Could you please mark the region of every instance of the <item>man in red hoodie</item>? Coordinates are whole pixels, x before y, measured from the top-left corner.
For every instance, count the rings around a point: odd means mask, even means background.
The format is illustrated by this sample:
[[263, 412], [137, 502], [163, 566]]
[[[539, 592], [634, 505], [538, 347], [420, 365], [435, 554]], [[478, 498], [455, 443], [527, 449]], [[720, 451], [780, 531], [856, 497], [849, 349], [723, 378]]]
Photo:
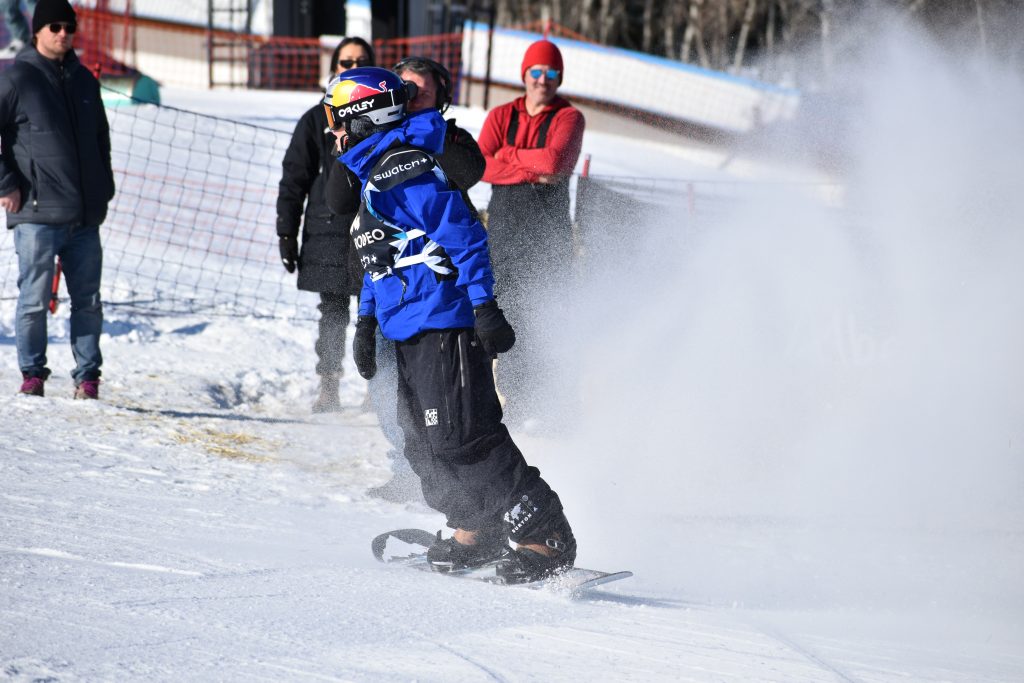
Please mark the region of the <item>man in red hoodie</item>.
[[557, 45], [544, 39], [530, 44], [520, 65], [525, 94], [489, 112], [479, 136], [479, 146], [487, 162], [483, 180], [492, 185], [487, 224], [495, 288], [510, 321], [520, 334], [516, 357], [507, 361], [512, 370], [500, 372], [501, 385], [515, 411], [516, 402], [528, 403], [529, 391], [536, 391], [538, 379], [550, 376], [551, 362], [544, 357], [543, 333], [532, 314], [546, 291], [560, 291], [572, 269], [573, 246], [570, 213], [569, 179], [580, 154], [585, 123], [582, 113], [556, 93], [563, 80], [563, 59]]

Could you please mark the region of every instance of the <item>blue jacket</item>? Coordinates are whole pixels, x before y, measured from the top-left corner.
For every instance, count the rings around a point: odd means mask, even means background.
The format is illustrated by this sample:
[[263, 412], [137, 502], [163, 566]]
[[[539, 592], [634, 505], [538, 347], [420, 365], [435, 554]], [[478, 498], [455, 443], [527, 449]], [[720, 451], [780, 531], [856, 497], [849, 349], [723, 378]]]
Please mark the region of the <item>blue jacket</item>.
[[399, 127], [368, 137], [340, 157], [361, 181], [363, 205], [358, 226], [353, 226], [353, 240], [365, 271], [358, 314], [375, 316], [385, 337], [402, 342], [426, 330], [472, 328], [475, 321], [473, 307], [493, 299], [493, 280], [485, 228], [471, 214], [458, 190], [453, 188], [431, 155], [441, 153], [447, 124], [436, 110], [426, 110], [408, 116]]

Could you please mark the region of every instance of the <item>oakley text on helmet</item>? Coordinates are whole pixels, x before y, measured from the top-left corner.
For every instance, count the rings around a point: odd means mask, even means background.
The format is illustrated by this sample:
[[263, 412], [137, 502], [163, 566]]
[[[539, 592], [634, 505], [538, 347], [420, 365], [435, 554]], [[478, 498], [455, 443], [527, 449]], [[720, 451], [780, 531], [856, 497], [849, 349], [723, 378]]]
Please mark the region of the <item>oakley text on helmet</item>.
[[351, 133], [351, 122], [357, 119], [364, 119], [366, 129], [384, 127], [401, 121], [405, 114], [407, 101], [415, 96], [397, 75], [385, 69], [376, 67], [361, 67], [345, 71], [333, 78], [327, 87], [323, 101], [329, 127], [333, 130], [344, 128]]

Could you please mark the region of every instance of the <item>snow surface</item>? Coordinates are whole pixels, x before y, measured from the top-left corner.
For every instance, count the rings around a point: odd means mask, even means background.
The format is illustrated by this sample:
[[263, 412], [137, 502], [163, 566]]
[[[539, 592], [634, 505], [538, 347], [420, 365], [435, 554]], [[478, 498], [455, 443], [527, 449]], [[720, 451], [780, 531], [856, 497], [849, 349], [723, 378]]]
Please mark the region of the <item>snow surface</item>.
[[[1018, 75], [953, 66], [928, 51], [877, 65], [848, 189], [849, 210], [836, 214], [799, 190], [773, 186], [719, 221], [671, 240], [646, 223], [571, 305], [559, 301], [565, 323], [549, 341], [573, 353], [576, 401], [567, 415], [539, 416], [532, 431], [514, 433], [524, 452], [561, 494], [580, 543], [579, 565], [636, 574], [580, 598], [462, 581], [376, 564], [368, 548], [374, 534], [397, 527], [443, 528], [443, 519], [429, 509], [375, 501], [365, 491], [388, 480], [387, 445], [372, 414], [360, 408], [366, 388], [347, 358], [340, 415], [311, 416], [314, 326], [269, 319], [140, 315], [124, 308], [107, 310], [101, 402], [72, 401], [65, 306], [52, 323], [47, 398], [19, 397], [11, 299], [0, 305], [0, 584], [0, 676], [7, 680], [658, 681], [1024, 681], [1024, 459], [1022, 219], [1024, 88]], [[584, 149], [623, 175], [643, 175], [654, 154], [664, 176], [716, 174], [693, 165], [689, 149], [662, 149], [605, 133], [588, 133]], [[168, 92], [170, 105], [228, 115], [242, 102], [284, 130], [308, 107], [309, 94]], [[459, 112], [459, 119], [475, 132], [483, 112]]]

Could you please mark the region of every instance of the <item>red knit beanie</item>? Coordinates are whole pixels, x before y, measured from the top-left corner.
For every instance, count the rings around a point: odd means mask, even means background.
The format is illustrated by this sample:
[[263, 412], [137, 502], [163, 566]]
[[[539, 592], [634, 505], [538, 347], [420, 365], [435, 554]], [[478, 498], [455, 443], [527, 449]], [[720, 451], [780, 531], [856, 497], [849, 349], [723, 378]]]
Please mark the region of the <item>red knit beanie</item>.
[[524, 55], [521, 67], [521, 79], [525, 82], [525, 76], [528, 69], [535, 65], [546, 65], [559, 71], [563, 71], [563, 63], [562, 56], [557, 46], [553, 43], [547, 40], [538, 40], [529, 46]]

